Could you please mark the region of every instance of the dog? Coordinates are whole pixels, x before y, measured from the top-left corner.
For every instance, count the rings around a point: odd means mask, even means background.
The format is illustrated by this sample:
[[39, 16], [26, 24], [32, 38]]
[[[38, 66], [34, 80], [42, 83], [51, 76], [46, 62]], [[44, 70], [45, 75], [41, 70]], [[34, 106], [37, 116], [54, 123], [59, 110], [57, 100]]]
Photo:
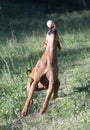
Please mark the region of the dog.
[[46, 39], [43, 45], [43, 48], [45, 48], [45, 50], [43, 54], [39, 60], [38, 61], [36, 65], [32, 70], [30, 73], [27, 85], [27, 90], [28, 96], [25, 103], [24, 107], [22, 111], [22, 116], [25, 116], [27, 114], [29, 106], [32, 102], [33, 96], [34, 91], [37, 90], [35, 91], [41, 90], [48, 89], [47, 92], [45, 100], [42, 107], [40, 111], [40, 114], [43, 114], [45, 111], [48, 105], [49, 100], [51, 96], [52, 92], [54, 92], [54, 98], [57, 98], [58, 96], [58, 91], [60, 84], [60, 82], [58, 78], [58, 71], [57, 54], [57, 48], [61, 49], [61, 48], [57, 32], [55, 23], [51, 20], [50, 19], [47, 23], [48, 28], [49, 26], [49, 31], [47, 32]]

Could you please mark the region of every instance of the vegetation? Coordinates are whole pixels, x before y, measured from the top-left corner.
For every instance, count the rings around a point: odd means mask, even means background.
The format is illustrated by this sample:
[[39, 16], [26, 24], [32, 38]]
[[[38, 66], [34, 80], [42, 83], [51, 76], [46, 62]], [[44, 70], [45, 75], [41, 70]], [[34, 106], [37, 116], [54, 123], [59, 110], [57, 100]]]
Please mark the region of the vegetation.
[[[75, 12], [69, 13], [55, 13], [45, 14], [40, 8], [35, 12], [32, 11], [37, 7], [30, 7], [30, 5], [24, 6], [26, 5], [8, 5], [3, 7], [2, 13], [2, 17], [0, 20], [0, 130], [42, 130], [69, 130], [67, 129], [73, 130], [80, 129], [86, 130], [90, 129], [90, 11]], [[59, 91], [59, 95], [63, 98], [61, 101], [51, 99], [47, 110], [45, 114], [41, 116], [37, 115], [45, 98], [46, 91], [36, 92], [34, 94], [34, 104], [30, 107], [28, 115], [24, 118], [20, 118], [20, 114], [26, 98], [27, 96], [26, 90], [26, 86], [28, 75], [25, 71], [29, 68], [33, 68], [43, 52], [41, 48], [43, 42], [45, 38], [45, 35], [47, 30], [46, 26], [46, 22], [48, 19], [52, 19], [56, 21], [60, 40], [61, 41], [62, 49], [58, 54], [59, 73], [59, 77], [61, 84]]]

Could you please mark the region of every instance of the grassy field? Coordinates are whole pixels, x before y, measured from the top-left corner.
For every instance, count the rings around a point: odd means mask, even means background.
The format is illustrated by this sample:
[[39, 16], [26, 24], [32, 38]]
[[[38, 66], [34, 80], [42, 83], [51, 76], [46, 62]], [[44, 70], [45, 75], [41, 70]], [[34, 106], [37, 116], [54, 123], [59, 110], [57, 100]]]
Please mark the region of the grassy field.
[[[2, 15], [0, 21], [0, 130], [89, 130], [90, 128], [90, 11], [86, 11], [78, 12], [75, 11], [71, 13], [56, 13], [44, 14], [44, 10], [40, 8], [33, 7], [29, 5], [28, 6], [22, 5], [5, 5], [2, 9]], [[42, 44], [45, 39], [46, 32], [47, 30], [46, 26], [46, 22], [48, 19], [52, 19], [56, 21], [60, 40], [61, 42], [62, 49], [60, 52], [58, 51], [59, 76], [60, 82], [61, 80], [61, 85], [59, 90], [59, 94], [63, 99], [60, 101], [54, 100], [51, 98], [48, 108], [45, 114], [38, 117], [38, 113], [41, 107], [46, 95], [46, 91], [38, 92], [34, 92], [34, 104], [30, 107], [28, 115], [25, 118], [19, 119], [22, 108], [25, 102], [27, 96], [26, 91], [26, 86], [28, 75], [25, 71], [29, 68], [33, 68], [43, 52], [41, 48]]]

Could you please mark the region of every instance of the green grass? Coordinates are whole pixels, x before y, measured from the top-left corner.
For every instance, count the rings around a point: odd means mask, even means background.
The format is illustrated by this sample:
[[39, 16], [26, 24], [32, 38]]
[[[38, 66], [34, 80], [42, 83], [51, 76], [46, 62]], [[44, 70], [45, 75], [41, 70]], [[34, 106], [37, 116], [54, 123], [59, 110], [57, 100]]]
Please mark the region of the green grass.
[[[86, 130], [90, 129], [90, 11], [75, 12], [69, 13], [64, 13], [62, 14], [58, 13], [44, 14], [39, 12], [41, 12], [38, 7], [37, 12], [33, 12], [33, 10], [30, 6], [22, 5], [23, 6], [17, 5], [9, 5], [3, 8], [3, 18], [0, 23], [0, 130], [29, 130], [70, 130]], [[30, 107], [28, 115], [25, 118], [18, 120], [27, 96], [26, 91], [26, 86], [28, 75], [26, 74], [26, 70], [33, 67], [42, 54], [41, 45], [45, 39], [45, 35], [47, 30], [46, 25], [46, 20], [51, 19], [57, 21], [57, 26], [60, 39], [62, 47], [62, 50], [58, 54], [59, 73], [59, 77], [61, 84], [59, 91], [59, 95], [63, 97], [62, 101], [53, 100], [51, 97], [46, 113], [38, 118], [38, 113], [41, 107], [46, 95], [46, 91], [39, 92], [35, 92], [34, 97], [34, 104]]]

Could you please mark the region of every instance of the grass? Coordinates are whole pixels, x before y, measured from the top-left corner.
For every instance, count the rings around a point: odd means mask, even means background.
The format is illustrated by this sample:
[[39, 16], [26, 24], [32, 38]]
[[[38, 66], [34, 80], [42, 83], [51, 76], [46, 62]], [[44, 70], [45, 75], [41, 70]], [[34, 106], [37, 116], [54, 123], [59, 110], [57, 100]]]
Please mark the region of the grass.
[[[42, 14], [45, 12], [39, 13], [41, 12], [38, 7], [37, 12], [33, 11], [32, 6], [28, 5], [29, 6], [23, 5], [9, 5], [7, 6], [3, 6], [3, 18], [0, 23], [0, 130], [29, 130], [43, 130], [41, 129], [48, 130], [79, 130], [86, 130], [90, 129], [90, 11], [75, 12], [69, 13], [61, 13], [63, 14], [58, 13]], [[26, 92], [26, 85], [28, 76], [26, 73], [27, 68], [32, 68], [36, 63], [42, 54], [41, 46], [45, 38], [45, 35], [47, 30], [46, 25], [46, 21], [49, 19], [56, 20], [60, 39], [62, 47], [62, 50], [58, 54], [59, 73], [59, 77], [61, 84], [59, 91], [59, 95], [63, 97], [62, 101], [51, 100], [45, 114], [39, 117], [38, 118], [38, 113], [41, 107], [46, 95], [46, 91], [39, 92], [35, 92], [34, 97], [34, 104], [30, 107], [28, 115], [25, 118], [18, 120], [27, 95]]]

